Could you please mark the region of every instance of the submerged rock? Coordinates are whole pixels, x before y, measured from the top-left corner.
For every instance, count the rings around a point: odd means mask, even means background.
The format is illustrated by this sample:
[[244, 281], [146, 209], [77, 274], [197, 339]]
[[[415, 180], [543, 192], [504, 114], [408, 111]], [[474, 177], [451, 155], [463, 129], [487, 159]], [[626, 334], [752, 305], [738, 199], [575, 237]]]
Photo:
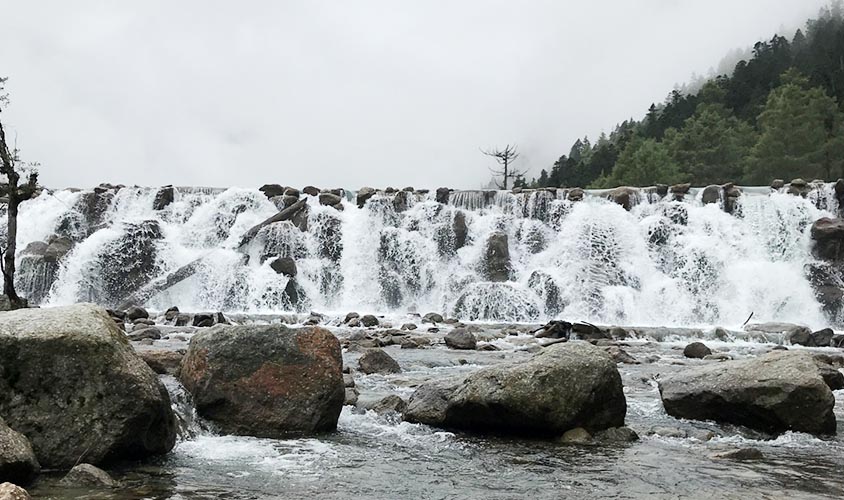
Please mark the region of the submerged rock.
[[345, 397], [339, 341], [327, 330], [317, 327], [292, 329], [280, 324], [273, 325], [237, 326], [217, 325], [194, 336], [183, 361], [180, 376], [181, 382], [192, 395], [199, 414], [215, 422], [224, 433], [278, 438], [294, 434], [304, 434], [335, 430]]
[[584, 342], [571, 342], [547, 347], [529, 360], [521, 360], [481, 369], [462, 380], [440, 381], [421, 385], [410, 398], [405, 414], [406, 420], [442, 427], [463, 429], [473, 431], [515, 434], [558, 435], [580, 426], [591, 432], [624, 425], [626, 402], [619, 373], [613, 360], [601, 349]]
[[474, 350], [477, 346], [477, 339], [472, 333], [462, 328], [456, 328], [444, 336], [445, 343], [449, 348], [461, 350]]
[[690, 368], [659, 380], [659, 388], [665, 409], [673, 417], [700, 420], [712, 420], [740, 425], [771, 433], [780, 433], [788, 430], [816, 434], [830, 434], [835, 432], [836, 424], [833, 408], [835, 400], [811, 354], [788, 351], [777, 351], [755, 358]]
[[70, 468], [82, 457], [92, 463], [123, 459], [135, 459], [168, 452], [175, 445], [176, 425], [168, 393], [153, 371], [137, 356], [123, 333], [103, 310], [88, 303], [65, 307], [21, 310], [3, 314], [0, 328], [0, 411], [9, 426], [26, 436], [30, 441], [40, 464], [45, 467]]

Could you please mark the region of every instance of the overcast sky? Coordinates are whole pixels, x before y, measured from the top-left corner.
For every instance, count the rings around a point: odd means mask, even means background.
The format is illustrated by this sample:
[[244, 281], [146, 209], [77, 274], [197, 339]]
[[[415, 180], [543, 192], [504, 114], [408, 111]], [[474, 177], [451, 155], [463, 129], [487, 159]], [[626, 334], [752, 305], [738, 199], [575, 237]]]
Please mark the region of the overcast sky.
[[652, 101], [662, 101], [675, 84], [687, 81], [692, 73], [707, 74], [730, 50], [769, 38], [784, 26], [791, 30], [815, 15], [826, 0], [547, 0], [238, 1], [181, 0], [177, 1], [40, 1], [0, 0], [0, 76], [8, 76], [12, 103], [4, 117], [26, 159], [42, 162], [42, 182], [53, 187], [87, 187], [103, 182], [148, 185], [259, 186], [266, 183], [328, 187], [477, 187], [488, 181], [490, 161], [478, 149], [517, 142], [523, 153], [520, 165], [536, 176], [584, 134], [595, 137], [629, 116], [640, 118]]

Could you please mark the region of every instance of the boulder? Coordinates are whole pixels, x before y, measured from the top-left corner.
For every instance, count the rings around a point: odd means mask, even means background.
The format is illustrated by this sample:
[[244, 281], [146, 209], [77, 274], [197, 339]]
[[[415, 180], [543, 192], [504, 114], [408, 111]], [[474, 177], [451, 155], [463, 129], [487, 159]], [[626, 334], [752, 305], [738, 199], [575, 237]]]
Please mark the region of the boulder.
[[400, 373], [401, 369], [398, 363], [391, 356], [381, 349], [370, 349], [359, 358], [359, 367], [360, 371], [366, 374], [385, 374]]
[[624, 425], [626, 403], [620, 375], [613, 360], [601, 349], [585, 342], [574, 341], [550, 346], [528, 360], [517, 360], [481, 369], [460, 380], [447, 380], [423, 384], [412, 395], [404, 414], [406, 420], [441, 427], [511, 434], [559, 435], [578, 426], [592, 432]]
[[156, 350], [143, 350], [138, 352], [139, 355], [155, 373], [159, 374], [176, 375], [184, 356], [184, 352], [154, 349]]
[[328, 192], [321, 192], [318, 197], [320, 204], [326, 206], [333, 206], [341, 203], [342, 199], [341, 197], [335, 194]]
[[450, 348], [460, 350], [474, 350], [477, 346], [477, 339], [472, 333], [463, 328], [456, 328], [444, 336], [445, 344]]
[[832, 340], [834, 336], [834, 332], [831, 328], [826, 328], [812, 333], [812, 342], [814, 346], [821, 347], [827, 347], [831, 345]]
[[155, 327], [145, 327], [132, 331], [128, 336], [129, 340], [134, 341], [145, 340], [143, 339], [157, 340], [161, 338], [161, 333], [159, 329]]
[[43, 309], [28, 309], [5, 313], [0, 325], [0, 411], [8, 425], [28, 437], [41, 465], [52, 468], [70, 468], [82, 457], [92, 463], [123, 459], [136, 459], [168, 452], [175, 444], [176, 424], [167, 391], [156, 375], [136, 354], [123, 333], [104, 310], [89, 304]]
[[265, 184], [258, 189], [269, 199], [271, 199], [274, 197], [283, 195], [285, 188], [278, 184]]
[[310, 196], [317, 196], [321, 193], [320, 189], [309, 185], [310, 186], [306, 186], [302, 189], [302, 193], [303, 193]]
[[168, 308], [164, 315], [165, 320], [169, 322], [175, 322], [175, 321], [178, 317], [180, 312], [178, 307], [174, 306], [173, 306], [169, 308]]
[[133, 306], [126, 310], [125, 319], [131, 322], [138, 319], [144, 319], [149, 318], [149, 313], [145, 309], [141, 307]]
[[31, 497], [26, 490], [16, 485], [9, 482], [0, 483], [0, 500], [30, 500]]
[[361, 317], [360, 316], [360, 320], [361, 324], [365, 327], [373, 327], [378, 325], [379, 321], [377, 317], [370, 314], [368, 314]]
[[444, 320], [443, 316], [438, 313], [433, 312], [429, 312], [424, 315], [422, 319], [422, 323], [442, 323]]
[[343, 323], [348, 323], [353, 319], [360, 318], [360, 317], [359, 313], [355, 312], [349, 312], [345, 317]]
[[835, 400], [812, 356], [806, 352], [776, 351], [753, 359], [730, 361], [690, 368], [659, 380], [659, 390], [667, 413], [678, 418], [715, 421], [740, 425], [771, 433], [780, 433], [788, 430], [816, 434], [830, 434], [835, 432], [836, 424], [833, 408]]
[[844, 219], [823, 217], [814, 222], [811, 228], [811, 237], [814, 242], [813, 252], [817, 258], [829, 261], [837, 261], [844, 260]]
[[17, 484], [29, 484], [40, 473], [40, 466], [30, 443], [25, 436], [9, 428], [0, 417], [0, 480], [13, 482]]
[[407, 403], [400, 397], [396, 395], [389, 395], [379, 400], [366, 409], [371, 410], [380, 415], [395, 413], [401, 414], [407, 408]]
[[116, 481], [112, 479], [108, 473], [92, 465], [85, 463], [74, 466], [59, 483], [63, 485], [71, 487], [100, 488], [113, 488], [119, 485]]
[[452, 224], [452, 229], [454, 233], [454, 249], [457, 250], [464, 247], [467, 244], [468, 230], [465, 213], [459, 210], [455, 212]]
[[626, 210], [630, 211], [632, 207], [638, 203], [641, 194], [637, 188], [629, 187], [618, 187], [607, 192], [606, 198], [615, 203], [622, 206]]
[[368, 200], [377, 194], [375, 189], [371, 187], [363, 187], [357, 192], [356, 201], [358, 208], [363, 208]]
[[328, 331], [319, 327], [289, 328], [282, 324], [242, 326], [217, 325], [194, 336], [182, 363], [179, 380], [193, 396], [197, 412], [202, 416], [215, 422], [224, 433], [274, 438], [297, 434], [305, 434], [335, 430], [345, 397], [339, 341]]
[[809, 328], [801, 326], [796, 326], [791, 328], [785, 333], [785, 337], [791, 345], [796, 345], [813, 346], [812, 332]]
[[703, 204], [715, 204], [720, 202], [722, 189], [720, 185], [709, 185], [703, 189], [701, 196], [701, 200]]
[[437, 202], [444, 204], [448, 204], [450, 195], [450, 189], [446, 187], [441, 187], [436, 190], [435, 198]]
[[485, 253], [483, 265], [483, 273], [485, 280], [493, 282], [504, 282], [509, 281], [511, 270], [508, 236], [504, 231], [496, 231], [491, 234], [487, 240], [485, 247]]
[[684, 347], [683, 353], [686, 358], [702, 359], [706, 356], [712, 354], [711, 349], [704, 344], [700, 342], [693, 342]]
[[771, 184], [771, 189], [775, 190], [779, 190], [783, 188], [785, 185], [784, 180], [780, 179], [774, 179]]
[[567, 193], [567, 199], [572, 202], [577, 202], [583, 200], [585, 196], [585, 191], [581, 188], [577, 187], [570, 189]]

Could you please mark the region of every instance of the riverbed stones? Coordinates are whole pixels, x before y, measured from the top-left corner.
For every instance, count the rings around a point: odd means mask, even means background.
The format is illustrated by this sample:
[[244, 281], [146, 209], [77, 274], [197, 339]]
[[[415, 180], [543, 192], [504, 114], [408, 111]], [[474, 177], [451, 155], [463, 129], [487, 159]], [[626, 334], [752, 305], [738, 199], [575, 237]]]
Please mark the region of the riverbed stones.
[[30, 443], [25, 436], [8, 427], [2, 418], [0, 418], [0, 481], [9, 481], [19, 484], [28, 484], [40, 473], [40, 466]]
[[366, 374], [387, 374], [400, 373], [401, 369], [397, 361], [381, 349], [370, 349], [362, 355], [359, 361], [359, 367], [360, 371]]
[[443, 323], [444, 319], [442, 315], [438, 313], [433, 312], [429, 312], [424, 315], [422, 319], [422, 323]]
[[477, 346], [477, 340], [474, 334], [463, 328], [456, 328], [445, 335], [444, 340], [446, 346], [452, 349], [463, 350], [475, 350]]
[[740, 425], [770, 433], [780, 433], [788, 430], [816, 434], [830, 434], [835, 432], [836, 424], [833, 408], [835, 400], [812, 356], [806, 352], [777, 351], [755, 358], [687, 368], [681, 372], [659, 379], [659, 390], [667, 413], [675, 417], [699, 420], [709, 420]]
[[319, 327], [289, 328], [282, 324], [241, 326], [217, 325], [194, 336], [182, 363], [179, 380], [193, 396], [198, 414], [216, 423], [223, 433], [274, 438], [335, 430], [345, 396], [339, 340], [328, 331]]
[[119, 485], [107, 472], [90, 464], [84, 463], [75, 466], [70, 470], [60, 482], [62, 485], [72, 487], [99, 488], [113, 488]]
[[104, 310], [89, 304], [43, 309], [28, 309], [5, 313], [0, 324], [0, 412], [8, 425], [28, 438], [41, 466], [52, 468], [71, 468], [83, 455], [86, 461], [97, 464], [112, 460], [135, 459], [168, 452], [175, 445], [176, 425], [168, 393], [153, 371], [136, 354], [123, 333]]
[[711, 349], [704, 344], [700, 342], [693, 342], [685, 346], [683, 353], [686, 358], [701, 359], [713, 353], [712, 352]]
[[606, 198], [615, 203], [621, 206], [628, 211], [632, 209], [632, 207], [638, 203], [640, 195], [639, 189], [632, 187], [618, 187], [607, 192]]
[[138, 319], [145, 319], [149, 318], [149, 313], [144, 308], [136, 306], [132, 306], [126, 310], [125, 319], [132, 322]]
[[535, 356], [481, 369], [462, 379], [455, 379], [426, 383], [419, 387], [410, 398], [405, 414], [405, 420], [441, 427], [505, 434], [560, 435], [579, 426], [590, 432], [624, 425], [626, 402], [619, 373], [614, 362], [605, 351], [586, 342], [574, 341], [547, 347]]
[[138, 352], [139, 355], [155, 373], [159, 374], [176, 375], [184, 355], [184, 349], [181, 352], [162, 349], [154, 349], [152, 350], [142, 350]]
[[365, 327], [373, 327], [379, 325], [379, 321], [377, 317], [368, 313], [367, 315], [360, 317], [360, 323]]

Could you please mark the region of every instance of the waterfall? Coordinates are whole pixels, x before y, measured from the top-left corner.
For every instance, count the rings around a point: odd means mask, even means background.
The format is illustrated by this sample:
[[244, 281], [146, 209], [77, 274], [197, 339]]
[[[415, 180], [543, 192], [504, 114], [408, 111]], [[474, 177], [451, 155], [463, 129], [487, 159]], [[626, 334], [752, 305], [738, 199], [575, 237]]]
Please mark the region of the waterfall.
[[[360, 209], [352, 196], [341, 200], [342, 207], [322, 206], [318, 197], [305, 195], [308, 209], [292, 220], [266, 226], [244, 251], [236, 249], [244, 231], [278, 212], [281, 195], [271, 200], [257, 189], [175, 188], [172, 203], [154, 210], [158, 189], [131, 187], [86, 191], [58, 190], [21, 204], [18, 252], [21, 293], [46, 306], [90, 300], [110, 307], [145, 283], [202, 257], [202, 264], [193, 276], [150, 299], [147, 306], [162, 310], [175, 304], [184, 310], [268, 313], [319, 311], [338, 314], [353, 310], [390, 314], [437, 311], [467, 320], [538, 321], [554, 318], [618, 324], [655, 325], [740, 325], [752, 312], [756, 321], [792, 321], [820, 327], [828, 323], [804, 270], [813, 263], [808, 229], [814, 220], [837, 213], [838, 205], [833, 186], [816, 185], [805, 197], [763, 188], [746, 188], [731, 215], [722, 210], [724, 202], [703, 204], [700, 190], [692, 189], [681, 202], [647, 192], [636, 197], [629, 212], [606, 198], [606, 191], [588, 191], [582, 201], [570, 201], [565, 190], [487, 191], [454, 191], [447, 204], [438, 203], [431, 192], [377, 192]], [[503, 280], [489, 281], [489, 236], [502, 233], [508, 251]], [[61, 237], [71, 241], [72, 249], [51, 266], [39, 260], [38, 243]], [[276, 272], [276, 259], [289, 258], [295, 262], [295, 277]]]

